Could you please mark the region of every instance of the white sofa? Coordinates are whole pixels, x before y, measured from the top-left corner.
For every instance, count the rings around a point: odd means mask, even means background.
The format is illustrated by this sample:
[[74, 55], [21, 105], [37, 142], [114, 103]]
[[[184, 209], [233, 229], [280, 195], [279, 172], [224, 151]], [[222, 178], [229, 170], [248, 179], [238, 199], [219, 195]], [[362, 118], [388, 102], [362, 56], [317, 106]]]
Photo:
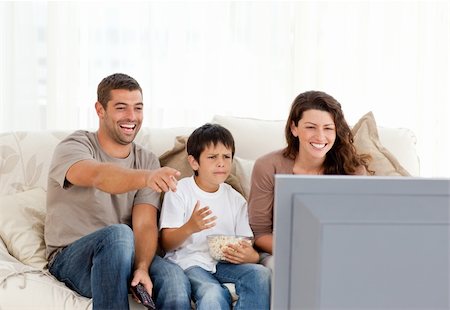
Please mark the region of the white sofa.
[[[47, 180], [47, 173], [54, 147], [70, 131], [0, 132], [0, 309], [92, 309], [91, 300], [80, 296], [47, 273], [44, 253], [43, 228], [46, 209], [45, 205]], [[359, 152], [369, 152], [374, 158], [373, 168], [379, 175], [405, 175], [409, 173], [414, 176], [420, 175], [418, 158], [415, 149], [416, 140], [413, 133], [407, 129], [377, 128], [372, 114], [368, 113], [353, 128], [355, 132], [355, 144]], [[254, 161], [258, 156], [284, 146], [284, 121], [270, 121], [220, 116], [216, 116], [212, 121], [223, 125], [233, 133], [236, 143], [235, 168], [232, 173], [236, 178], [244, 195], [247, 196], [250, 186], [250, 176]], [[136, 140], [159, 156], [165, 154], [165, 158], [170, 163], [176, 153], [176, 147], [172, 150], [177, 136], [188, 136], [194, 128], [183, 127], [166, 129], [150, 128], [142, 128]], [[143, 308], [132, 300], [130, 304], [133, 309]], [[183, 140], [178, 139], [178, 149]]]

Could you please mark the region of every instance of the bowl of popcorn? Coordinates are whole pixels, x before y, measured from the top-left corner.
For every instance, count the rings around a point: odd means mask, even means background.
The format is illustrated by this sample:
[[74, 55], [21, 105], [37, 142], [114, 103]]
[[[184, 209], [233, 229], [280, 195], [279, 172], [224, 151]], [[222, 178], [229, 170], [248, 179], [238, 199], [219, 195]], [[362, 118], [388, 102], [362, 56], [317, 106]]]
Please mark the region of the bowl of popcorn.
[[209, 249], [210, 255], [216, 260], [224, 260], [225, 258], [222, 250], [228, 246], [226, 245], [233, 244], [237, 245], [242, 241], [248, 242], [249, 245], [252, 245], [254, 239], [251, 237], [235, 235], [230, 235], [214, 234], [212, 235], [208, 235], [207, 238]]

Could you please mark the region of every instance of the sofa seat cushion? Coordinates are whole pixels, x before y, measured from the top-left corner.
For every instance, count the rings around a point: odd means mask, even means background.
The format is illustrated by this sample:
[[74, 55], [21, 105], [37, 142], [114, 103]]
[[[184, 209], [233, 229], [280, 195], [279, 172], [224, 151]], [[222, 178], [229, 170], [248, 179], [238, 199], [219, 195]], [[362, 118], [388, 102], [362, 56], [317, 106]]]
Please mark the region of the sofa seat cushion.
[[[84, 297], [65, 286], [65, 284], [56, 280], [53, 276], [40, 272], [26, 272], [24, 273], [17, 273], [8, 277], [0, 286], [0, 299], [1, 309], [16, 309], [43, 310], [54, 309], [77, 310], [92, 310], [92, 299]], [[130, 310], [145, 310], [146, 308], [134, 301], [130, 293], [129, 298]], [[3, 262], [0, 262], [0, 275], [4, 269]]]
[[2, 309], [37, 309], [91, 309], [91, 300], [81, 296], [64, 285], [46, 272], [30, 266], [22, 264], [21, 262], [6, 258], [2, 255], [0, 263], [0, 297]]
[[[88, 298], [81, 296], [67, 287], [61, 282], [44, 270], [24, 264], [11, 255], [2, 239], [0, 239], [0, 309], [31, 309], [35, 310], [62, 309], [72, 310], [85, 309], [92, 309], [92, 300]], [[144, 310], [145, 307], [135, 302], [130, 293], [129, 298], [130, 310]]]
[[55, 279], [45, 271], [22, 263], [10, 254], [4, 242], [0, 240], [0, 309], [59, 309], [62, 307], [65, 309], [88, 309], [91, 303], [89, 299], [80, 296]]

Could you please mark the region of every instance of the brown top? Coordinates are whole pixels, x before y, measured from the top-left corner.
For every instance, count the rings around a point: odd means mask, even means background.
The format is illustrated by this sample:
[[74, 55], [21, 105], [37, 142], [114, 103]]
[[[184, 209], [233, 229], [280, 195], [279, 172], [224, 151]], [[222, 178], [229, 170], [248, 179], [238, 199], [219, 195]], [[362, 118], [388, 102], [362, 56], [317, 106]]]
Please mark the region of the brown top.
[[[256, 239], [264, 235], [272, 234], [273, 230], [273, 216], [274, 194], [274, 174], [293, 174], [294, 160], [283, 156], [283, 148], [264, 155], [256, 160], [252, 173], [251, 184], [251, 188], [249, 196], [249, 222]], [[361, 166], [354, 175], [363, 175], [367, 174], [365, 167]]]
[[267, 154], [257, 159], [253, 168], [251, 182], [252, 182], [249, 197], [249, 222], [256, 239], [263, 235], [272, 234], [273, 228], [273, 215], [274, 193], [274, 174], [293, 174], [294, 160], [283, 156], [283, 150], [278, 150]]

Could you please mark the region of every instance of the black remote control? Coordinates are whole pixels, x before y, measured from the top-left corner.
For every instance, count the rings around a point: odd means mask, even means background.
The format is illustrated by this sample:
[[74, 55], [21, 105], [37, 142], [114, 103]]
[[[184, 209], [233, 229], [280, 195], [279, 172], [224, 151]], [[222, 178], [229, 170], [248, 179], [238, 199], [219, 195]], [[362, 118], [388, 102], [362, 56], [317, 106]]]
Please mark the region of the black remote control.
[[150, 295], [145, 288], [141, 283], [139, 283], [135, 286], [131, 286], [132, 291], [141, 302], [142, 304], [143, 305], [149, 309], [155, 310], [156, 308], [154, 303]]

